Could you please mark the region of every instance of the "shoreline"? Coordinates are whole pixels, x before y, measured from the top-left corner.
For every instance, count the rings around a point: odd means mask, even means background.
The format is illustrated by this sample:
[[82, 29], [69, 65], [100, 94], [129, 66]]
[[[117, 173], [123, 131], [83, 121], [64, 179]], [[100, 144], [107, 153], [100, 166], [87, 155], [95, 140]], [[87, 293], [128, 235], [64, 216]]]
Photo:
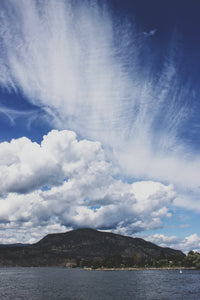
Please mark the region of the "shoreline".
[[13, 265], [15, 266], [9, 265], [7, 266], [5, 265], [1, 266], [0, 265], [0, 269], [7, 268], [57, 268], [76, 269], [81, 269], [87, 271], [134, 271], [153, 270], [194, 270], [200, 270], [199, 268], [193, 267], [157, 267], [159, 268], [151, 267], [140, 267], [142, 268], [136, 267], [131, 267], [113, 268], [109, 268], [103, 267], [99, 268], [83, 267], [68, 267], [60, 265], [56, 266], [57, 265], [47, 266], [27, 266]]
[[171, 267], [155, 268], [151, 267], [147, 268], [130, 268], [132, 267], [124, 268], [95, 268], [97, 269], [89, 268], [86, 267], [82, 269], [85, 269], [83, 270], [90, 271], [133, 271], [150, 270], [197, 270], [197, 268], [193, 267]]

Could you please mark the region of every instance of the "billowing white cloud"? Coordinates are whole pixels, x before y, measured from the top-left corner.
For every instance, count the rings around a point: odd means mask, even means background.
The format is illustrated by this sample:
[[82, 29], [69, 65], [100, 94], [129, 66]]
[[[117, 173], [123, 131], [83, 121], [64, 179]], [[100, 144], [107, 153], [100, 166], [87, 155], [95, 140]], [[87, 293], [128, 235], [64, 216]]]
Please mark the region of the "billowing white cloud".
[[39, 238], [44, 232], [48, 233], [49, 228], [66, 228], [89, 227], [114, 231], [128, 234], [162, 227], [162, 218], [171, 216], [168, 210], [175, 196], [173, 185], [165, 185], [158, 182], [146, 181], [127, 183], [115, 178], [115, 174], [111, 164], [105, 160], [104, 152], [100, 143], [86, 140], [78, 140], [74, 132], [65, 130], [61, 131], [53, 130], [43, 138], [41, 144], [34, 143], [25, 137], [0, 144], [0, 163], [2, 171], [0, 175], [0, 188], [2, 196], [0, 200], [0, 226], [2, 230], [10, 230], [15, 227], [19, 241], [25, 241], [20, 232], [20, 228], [35, 229], [36, 237], [32, 236], [34, 230], [31, 230], [28, 240]]
[[52, 187], [51, 186], [63, 184], [63, 180], [67, 180], [69, 177], [74, 176], [78, 177], [84, 174], [85, 169], [89, 169], [90, 172], [88, 176], [98, 172], [99, 176], [109, 168], [109, 164], [104, 161], [104, 155], [99, 142], [91, 142], [84, 140], [78, 142], [75, 133], [70, 131], [63, 131], [59, 132], [53, 129], [46, 137], [45, 135], [41, 145], [33, 143], [27, 138], [13, 139], [10, 143], [6, 142], [0, 144], [0, 158], [1, 172], [0, 176], [1, 188], [1, 193], [13, 192], [20, 193], [25, 193], [46, 186]]

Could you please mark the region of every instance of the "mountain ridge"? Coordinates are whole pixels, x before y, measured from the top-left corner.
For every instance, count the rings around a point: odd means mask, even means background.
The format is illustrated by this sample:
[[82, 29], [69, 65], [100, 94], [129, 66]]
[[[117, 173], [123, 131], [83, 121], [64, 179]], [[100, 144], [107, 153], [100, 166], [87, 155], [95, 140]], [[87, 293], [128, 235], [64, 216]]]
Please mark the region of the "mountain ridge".
[[84, 266], [97, 261], [106, 264], [106, 261], [110, 259], [115, 264], [127, 264], [129, 265], [135, 261], [142, 262], [149, 262], [156, 258], [168, 259], [173, 256], [184, 256], [182, 251], [169, 248], [164, 248], [140, 238], [135, 238], [121, 235], [110, 232], [99, 231], [89, 228], [82, 228], [62, 233], [57, 233], [49, 234], [36, 243], [21, 247], [5, 247], [0, 248], [0, 266], [4, 265], [15, 266], [65, 266], [69, 265], [78, 266]]

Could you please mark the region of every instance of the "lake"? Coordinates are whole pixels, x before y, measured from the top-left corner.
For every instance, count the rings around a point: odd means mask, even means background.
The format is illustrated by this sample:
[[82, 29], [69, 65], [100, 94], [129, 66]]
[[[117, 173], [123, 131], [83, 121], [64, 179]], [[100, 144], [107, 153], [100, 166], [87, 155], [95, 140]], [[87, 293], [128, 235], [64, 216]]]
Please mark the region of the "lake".
[[55, 300], [63, 299], [68, 300], [94, 300], [98, 299], [103, 300], [111, 299], [118, 300], [123, 300], [127, 299], [136, 300], [140, 299], [144, 300], [153, 299], [151, 300], [193, 299], [200, 300], [200, 270], [184, 270], [181, 275], [178, 270], [151, 270], [129, 271], [89, 271], [81, 269], [53, 268], [0, 268], [0, 299], [18, 300], [19, 299], [38, 300], [42, 299]]

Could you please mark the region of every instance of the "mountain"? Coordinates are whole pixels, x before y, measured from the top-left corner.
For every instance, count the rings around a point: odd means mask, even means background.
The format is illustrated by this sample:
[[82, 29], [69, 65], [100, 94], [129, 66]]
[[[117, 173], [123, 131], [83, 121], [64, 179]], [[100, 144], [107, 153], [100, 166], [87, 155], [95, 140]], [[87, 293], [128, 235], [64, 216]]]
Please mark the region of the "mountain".
[[10, 247], [5, 247], [0, 248], [0, 266], [82, 266], [80, 267], [94, 265], [101, 266], [103, 265], [112, 267], [122, 265], [128, 266], [133, 265], [141, 265], [150, 262], [154, 259], [168, 260], [174, 257], [184, 257], [184, 254], [180, 250], [176, 250], [169, 248], [163, 248], [139, 238], [133, 238], [112, 233], [99, 231], [87, 228], [83, 228], [64, 233], [50, 234], [46, 236], [37, 243], [21, 247], [17, 246]]

